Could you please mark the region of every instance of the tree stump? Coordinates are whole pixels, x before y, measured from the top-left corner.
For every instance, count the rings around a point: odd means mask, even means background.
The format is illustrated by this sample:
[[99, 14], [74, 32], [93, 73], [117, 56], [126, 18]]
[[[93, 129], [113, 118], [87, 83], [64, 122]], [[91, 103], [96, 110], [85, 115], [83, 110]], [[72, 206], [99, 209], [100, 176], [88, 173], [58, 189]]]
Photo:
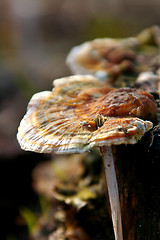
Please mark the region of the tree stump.
[[122, 215], [123, 228], [124, 236], [124, 240], [160, 240], [160, 148], [157, 147], [157, 142], [156, 142], [158, 138], [153, 141], [153, 145], [149, 146], [150, 144], [149, 133], [146, 138], [145, 136], [138, 144], [125, 146], [117, 146], [116, 151], [115, 158], [117, 175], [119, 187]]

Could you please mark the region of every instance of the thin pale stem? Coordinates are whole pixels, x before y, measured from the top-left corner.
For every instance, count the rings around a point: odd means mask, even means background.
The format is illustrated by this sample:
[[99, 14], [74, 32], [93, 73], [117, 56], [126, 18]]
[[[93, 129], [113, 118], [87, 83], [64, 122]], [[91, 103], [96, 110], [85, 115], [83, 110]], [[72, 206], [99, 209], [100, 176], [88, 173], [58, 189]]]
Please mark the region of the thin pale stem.
[[122, 226], [121, 213], [119, 197], [117, 182], [114, 164], [112, 150], [112, 148], [108, 146], [105, 146], [101, 147], [101, 152], [103, 159], [105, 169], [105, 173], [107, 181], [108, 191], [111, 209], [113, 226], [114, 230], [115, 238], [117, 240], [123, 240]]

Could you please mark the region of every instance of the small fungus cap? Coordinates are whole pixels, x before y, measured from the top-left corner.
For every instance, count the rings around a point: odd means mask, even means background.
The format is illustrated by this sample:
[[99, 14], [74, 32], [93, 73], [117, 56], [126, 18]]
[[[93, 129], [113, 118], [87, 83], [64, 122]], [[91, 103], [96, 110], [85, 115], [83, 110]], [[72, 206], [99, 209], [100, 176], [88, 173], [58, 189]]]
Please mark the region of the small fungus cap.
[[95, 39], [91, 41], [88, 41], [78, 46], [73, 47], [67, 57], [66, 62], [73, 74], [93, 74], [101, 79], [107, 79], [111, 77], [116, 77], [122, 72], [128, 70], [134, 70], [134, 64], [136, 57], [135, 53], [134, 53], [133, 49], [137, 48], [138, 42], [135, 38], [117, 39], [105, 38], [100, 39]]
[[97, 147], [105, 145], [134, 144], [153, 126], [152, 122], [147, 120], [153, 120], [156, 114], [156, 105], [152, 96], [142, 90], [137, 90], [128, 88], [114, 89], [107, 86], [92, 76], [83, 76], [79, 75], [64, 78], [54, 81], [54, 87], [52, 91], [46, 91], [35, 94], [30, 101], [28, 105], [27, 113], [21, 121], [18, 131], [17, 138], [23, 150], [48, 153], [53, 151], [57, 153], [77, 153], [87, 151], [93, 147]]

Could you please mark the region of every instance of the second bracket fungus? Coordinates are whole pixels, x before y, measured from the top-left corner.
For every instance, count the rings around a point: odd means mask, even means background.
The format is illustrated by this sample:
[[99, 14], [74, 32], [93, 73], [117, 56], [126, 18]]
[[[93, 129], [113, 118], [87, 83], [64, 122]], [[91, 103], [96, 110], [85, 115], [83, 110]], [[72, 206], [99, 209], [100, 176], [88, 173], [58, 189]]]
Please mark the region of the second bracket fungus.
[[35, 94], [30, 101], [27, 112], [20, 124], [18, 131], [17, 137], [22, 149], [30, 151], [45, 153], [55, 152], [56, 153], [79, 153], [87, 151], [94, 147], [100, 147], [105, 167], [110, 202], [111, 206], [113, 226], [116, 240], [123, 240], [121, 214], [116, 176], [115, 172], [111, 146], [122, 144], [134, 144], [141, 139], [144, 134], [153, 127], [152, 121], [156, 116], [156, 104], [152, 96], [144, 91], [127, 88], [116, 89], [108, 87], [93, 76], [87, 75], [88, 76], [77, 75], [60, 79], [54, 81], [54, 87], [52, 91], [46, 91]]
[[78, 46], [73, 47], [67, 57], [66, 62], [73, 74], [92, 74], [96, 76], [100, 79], [108, 82], [112, 82], [118, 76], [125, 71], [129, 71], [134, 69], [134, 63], [136, 58], [136, 54], [134, 53], [133, 49], [137, 48], [138, 42], [136, 38], [117, 39], [105, 38], [103, 39], [95, 39], [91, 41], [86, 42]]
[[99, 38], [87, 41], [79, 45], [72, 48], [67, 57], [66, 62], [68, 66], [73, 74], [91, 74], [97, 77], [101, 80], [111, 84], [115, 83], [115, 81], [119, 80], [123, 77], [123, 87], [125, 83], [124, 78], [128, 81], [130, 80], [130, 84], [135, 80], [139, 73], [149, 70], [152, 65], [152, 68], [156, 59], [159, 58], [160, 38], [160, 28], [157, 26], [153, 26], [144, 30], [134, 37], [122, 38], [118, 39], [110, 38]]

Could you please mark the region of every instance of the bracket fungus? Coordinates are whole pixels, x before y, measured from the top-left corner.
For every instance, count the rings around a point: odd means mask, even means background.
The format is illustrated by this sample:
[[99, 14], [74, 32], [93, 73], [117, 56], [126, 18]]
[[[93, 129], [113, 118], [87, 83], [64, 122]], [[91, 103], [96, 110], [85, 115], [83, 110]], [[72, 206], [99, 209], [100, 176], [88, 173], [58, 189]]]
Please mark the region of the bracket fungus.
[[49, 153], [53, 151], [56, 153], [81, 153], [89, 150], [94, 147], [100, 147], [104, 162], [109, 194], [115, 238], [117, 240], [123, 240], [121, 214], [116, 176], [114, 166], [111, 146], [122, 144], [134, 144], [138, 142], [147, 131], [151, 129], [153, 125], [151, 121], [156, 117], [156, 104], [152, 96], [144, 91], [128, 88], [115, 89], [107, 86], [102, 82], [92, 76], [75, 75], [53, 81], [54, 87], [52, 91], [46, 91], [35, 94], [30, 101], [27, 112], [20, 124], [18, 131], [17, 138], [23, 150], [45, 153]]
[[[113, 83], [123, 75], [126, 79], [130, 78], [130, 81], [133, 81], [140, 72], [148, 71], [148, 69], [153, 63], [155, 58], [159, 57], [160, 37], [160, 27], [156, 26], [153, 26], [140, 32], [137, 36], [133, 37], [114, 39], [116, 38], [99, 38], [87, 41], [77, 46], [74, 46], [70, 51], [66, 59], [66, 63], [70, 69], [73, 74], [91, 74], [108, 83]], [[123, 86], [124, 84], [124, 77], [123, 79]]]
[[106, 80], [107, 82], [111, 82], [124, 72], [128, 71], [132, 71], [135, 69], [134, 64], [136, 58], [136, 54], [134, 53], [134, 49], [138, 47], [138, 42], [136, 38], [117, 39], [106, 38], [102, 39], [95, 39], [91, 41], [88, 41], [72, 48], [67, 57], [66, 62], [70, 69], [73, 74], [91, 74], [97, 77], [102, 80]]

